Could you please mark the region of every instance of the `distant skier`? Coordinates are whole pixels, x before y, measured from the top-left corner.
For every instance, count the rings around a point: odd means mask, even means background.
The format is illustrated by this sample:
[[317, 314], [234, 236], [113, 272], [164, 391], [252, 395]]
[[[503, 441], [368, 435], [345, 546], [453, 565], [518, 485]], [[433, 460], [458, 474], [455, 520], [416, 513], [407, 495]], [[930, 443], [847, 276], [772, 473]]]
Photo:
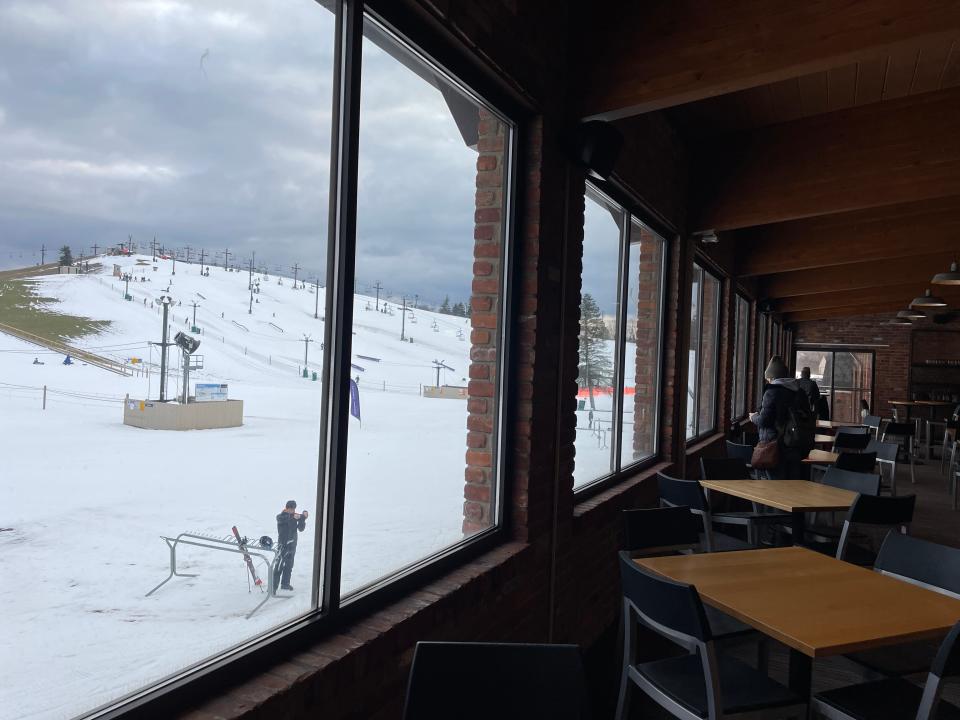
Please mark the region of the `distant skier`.
[[73, 363], [71, 356], [69, 355], [70, 354], [66, 355], [64, 360], [63, 363], [65, 365], [72, 365]]
[[35, 365], [43, 365], [44, 363], [40, 361], [39, 360], [37, 357], [35, 357], [33, 363]]
[[297, 502], [292, 499], [285, 503], [285, 508], [276, 516], [278, 531], [278, 561], [274, 571], [274, 593], [278, 585], [282, 589], [291, 591], [295, 589], [290, 585], [290, 577], [294, 562], [298, 538], [298, 531], [302, 532], [305, 528], [305, 522], [308, 517], [308, 512], [296, 513]]

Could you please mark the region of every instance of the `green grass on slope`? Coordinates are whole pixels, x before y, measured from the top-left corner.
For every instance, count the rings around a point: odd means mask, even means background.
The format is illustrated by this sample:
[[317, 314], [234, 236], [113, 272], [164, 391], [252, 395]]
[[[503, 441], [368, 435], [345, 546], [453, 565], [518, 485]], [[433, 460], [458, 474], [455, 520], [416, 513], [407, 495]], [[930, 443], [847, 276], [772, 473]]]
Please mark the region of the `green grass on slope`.
[[59, 302], [56, 298], [43, 297], [38, 294], [37, 282], [20, 279], [0, 279], [0, 322], [26, 332], [31, 333], [45, 339], [64, 342], [99, 333], [111, 325], [109, 321], [94, 320], [89, 318], [59, 313], [54, 310], [55, 304]]

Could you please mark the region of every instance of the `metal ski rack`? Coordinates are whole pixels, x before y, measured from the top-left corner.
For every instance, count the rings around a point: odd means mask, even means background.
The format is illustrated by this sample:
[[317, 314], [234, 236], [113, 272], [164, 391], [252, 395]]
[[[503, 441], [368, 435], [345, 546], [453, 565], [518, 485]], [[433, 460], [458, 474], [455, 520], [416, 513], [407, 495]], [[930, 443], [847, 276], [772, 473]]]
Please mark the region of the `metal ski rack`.
[[[202, 534], [185, 532], [174, 537], [160, 536], [169, 547], [170, 563], [169, 576], [147, 593], [145, 597], [150, 596], [175, 576], [184, 577], [195, 577], [199, 575], [179, 572], [177, 568], [177, 558], [176, 554], [178, 545], [187, 545], [216, 550], [220, 550], [237, 554], [247, 554], [252, 558], [257, 557], [263, 564], [267, 579], [267, 590], [263, 600], [246, 615], [246, 620], [251, 617], [270, 599], [274, 596], [274, 571], [279, 561], [279, 555], [275, 548], [265, 548], [260, 546], [252, 547], [248, 545], [245, 549], [241, 549], [236, 539], [230, 535], [222, 538]], [[267, 559], [266, 552], [273, 553], [272, 561]]]

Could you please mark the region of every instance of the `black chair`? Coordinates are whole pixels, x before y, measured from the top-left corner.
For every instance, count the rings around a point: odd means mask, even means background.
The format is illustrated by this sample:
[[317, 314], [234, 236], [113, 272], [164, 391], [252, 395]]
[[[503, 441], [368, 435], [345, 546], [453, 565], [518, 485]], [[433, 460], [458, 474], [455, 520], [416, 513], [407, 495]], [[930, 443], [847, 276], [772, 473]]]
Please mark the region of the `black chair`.
[[580, 649], [574, 645], [519, 644], [438, 642], [417, 642], [409, 678], [404, 715], [405, 720], [447, 720], [452, 717], [468, 720], [486, 720], [491, 717], [524, 720], [535, 717], [544, 717], [582, 720], [589, 717], [589, 705]]
[[863, 418], [863, 423], [871, 432], [875, 438], [879, 439], [879, 429], [883, 419], [880, 416], [868, 415]]
[[[869, 474], [840, 469], [834, 466], [828, 468], [822, 479], [823, 484], [857, 493], [874, 496], [879, 495], [881, 483], [880, 474]], [[815, 521], [806, 529], [805, 544], [812, 549], [829, 554], [835, 555], [843, 529], [835, 524], [826, 524]]]
[[[700, 524], [687, 506], [627, 510], [623, 511], [624, 525], [624, 546], [620, 549], [634, 558], [696, 551], [700, 549]], [[766, 671], [768, 661], [768, 647], [765, 636], [721, 611], [708, 606], [704, 608], [713, 637], [719, 642], [737, 642], [745, 640], [758, 640], [757, 668]]]
[[866, 452], [860, 453], [840, 452], [836, 461], [832, 466], [840, 470], [846, 470], [859, 473], [872, 473], [876, 467], [877, 452]]
[[839, 433], [834, 437], [833, 452], [859, 452], [865, 450], [871, 440], [871, 436], [866, 432], [868, 428], [852, 428], [865, 431], [861, 433], [853, 433], [849, 432]]
[[701, 478], [712, 480], [743, 480], [750, 479], [750, 471], [746, 462], [739, 458], [725, 457], [727, 458], [700, 458]]
[[884, 442], [891, 441], [896, 443], [901, 446], [907, 457], [910, 463], [911, 483], [915, 483], [914, 460], [914, 451], [915, 425], [911, 422], [892, 422], [887, 425], [880, 439]]
[[853, 436], [869, 435], [869, 428], [865, 426], [842, 426], [837, 428], [836, 435], [838, 437], [842, 435]]
[[752, 470], [751, 465], [754, 446], [735, 443], [728, 440], [726, 443], [726, 452], [727, 458], [739, 460], [746, 466], [750, 473], [750, 477], [755, 476], [755, 471]]
[[932, 720], [960, 720], [960, 708], [944, 701], [940, 697], [943, 679], [960, 674], [960, 623], [957, 623], [942, 642], [927, 676], [926, 684], [921, 688], [900, 677], [892, 677], [856, 685], [839, 688], [816, 694], [811, 703], [814, 714], [833, 720]]
[[874, 453], [878, 464], [881, 470], [881, 482], [883, 479], [883, 468], [888, 468], [889, 485], [884, 486], [882, 483], [881, 488], [888, 487], [890, 491], [891, 495], [896, 495], [896, 473], [897, 459], [899, 452], [899, 446], [895, 443], [880, 442], [879, 440], [872, 440], [866, 449], [866, 453]]
[[701, 548], [700, 532], [701, 524], [686, 505], [667, 507], [627, 510], [623, 511], [624, 525], [624, 543], [621, 549], [637, 557], [687, 551], [695, 551]]
[[852, 533], [857, 526], [887, 527], [906, 534], [913, 517], [916, 499], [915, 495], [895, 497], [884, 497], [862, 494], [853, 503], [844, 521], [836, 553], [836, 558], [860, 565], [874, 566], [877, 554], [851, 542]]
[[[745, 717], [758, 720], [764, 718], [806, 718], [806, 701], [759, 671], [740, 661], [717, 652], [701, 599], [693, 586], [672, 581], [645, 570], [632, 561], [627, 553], [620, 553], [620, 564], [623, 589], [624, 645], [620, 691], [616, 716], [620, 720], [628, 717], [630, 698], [634, 686], [638, 687], [674, 717], [690, 720], [712, 720]], [[638, 663], [634, 639], [638, 625], [643, 625], [687, 650], [682, 656]], [[544, 712], [536, 717], [548, 717]]]
[[[875, 561], [874, 570], [893, 577], [960, 600], [960, 549], [950, 547], [915, 538], [891, 530], [886, 536]], [[849, 654], [848, 658], [876, 672], [889, 676], [911, 675], [926, 671], [930, 668], [938, 647], [936, 642], [924, 640]]]
[[673, 478], [662, 473], [657, 473], [661, 504], [668, 506], [688, 506], [692, 514], [700, 516], [706, 552], [752, 549], [756, 546], [751, 542], [746, 543], [721, 533], [714, 533], [712, 526], [714, 521], [719, 524], [741, 526], [747, 529], [748, 539], [752, 540], [756, 534], [756, 525], [764, 523], [782, 523], [789, 522], [791, 516], [783, 514], [747, 512], [735, 512], [713, 513], [702, 487], [698, 481]]

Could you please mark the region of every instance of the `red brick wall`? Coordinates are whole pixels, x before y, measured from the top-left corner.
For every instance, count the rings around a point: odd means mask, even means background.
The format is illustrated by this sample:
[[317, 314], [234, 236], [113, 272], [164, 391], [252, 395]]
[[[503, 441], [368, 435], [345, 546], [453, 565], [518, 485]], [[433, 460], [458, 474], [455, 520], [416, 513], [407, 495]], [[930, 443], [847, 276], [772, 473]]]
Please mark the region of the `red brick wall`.
[[663, 241], [644, 226], [640, 232], [640, 246], [635, 245], [631, 252], [639, 252], [638, 274], [635, 280], [638, 290], [634, 333], [636, 339], [635, 376], [633, 406], [634, 429], [632, 438], [633, 458], [641, 458], [653, 454], [660, 430], [655, 423], [661, 359], [660, 346], [661, 306], [660, 297], [662, 286], [661, 282], [664, 253]]

